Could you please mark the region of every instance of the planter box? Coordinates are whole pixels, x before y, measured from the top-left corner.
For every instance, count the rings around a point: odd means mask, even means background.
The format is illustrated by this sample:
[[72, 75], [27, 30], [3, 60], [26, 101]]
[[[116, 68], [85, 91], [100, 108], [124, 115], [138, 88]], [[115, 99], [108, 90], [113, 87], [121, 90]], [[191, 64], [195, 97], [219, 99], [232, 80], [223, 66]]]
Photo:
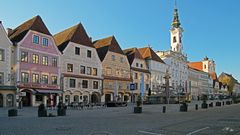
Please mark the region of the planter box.
[[43, 110], [38, 110], [38, 117], [47, 117], [47, 110], [45, 109]]
[[213, 107], [213, 103], [212, 101], [209, 105], [209, 107]]
[[66, 109], [58, 109], [57, 111], [57, 115], [60, 116], [66, 116]]
[[226, 101], [226, 105], [230, 105], [232, 103], [230, 101]]
[[221, 106], [221, 102], [216, 102], [216, 106]]
[[17, 111], [18, 113], [17, 109], [12, 109], [8, 110], [8, 117], [12, 117], [17, 116]]
[[142, 113], [142, 107], [134, 107], [134, 113]]
[[180, 112], [187, 112], [188, 108], [187, 104], [185, 103], [181, 105], [180, 108]]
[[207, 109], [208, 108], [208, 104], [206, 103], [202, 103], [201, 107], [204, 109]]

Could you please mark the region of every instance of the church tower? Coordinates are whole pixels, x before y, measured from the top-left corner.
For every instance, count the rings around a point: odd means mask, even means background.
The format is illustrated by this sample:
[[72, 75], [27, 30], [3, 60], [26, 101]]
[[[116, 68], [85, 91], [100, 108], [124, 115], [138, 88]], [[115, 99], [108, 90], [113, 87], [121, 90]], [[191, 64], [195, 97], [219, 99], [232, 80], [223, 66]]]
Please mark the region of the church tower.
[[182, 38], [183, 28], [181, 28], [181, 26], [179, 25], [181, 25], [178, 14], [178, 9], [176, 7], [176, 2], [175, 0], [174, 16], [172, 24], [172, 27], [170, 31], [171, 37], [171, 50], [175, 52], [182, 53], [183, 48], [182, 43]]

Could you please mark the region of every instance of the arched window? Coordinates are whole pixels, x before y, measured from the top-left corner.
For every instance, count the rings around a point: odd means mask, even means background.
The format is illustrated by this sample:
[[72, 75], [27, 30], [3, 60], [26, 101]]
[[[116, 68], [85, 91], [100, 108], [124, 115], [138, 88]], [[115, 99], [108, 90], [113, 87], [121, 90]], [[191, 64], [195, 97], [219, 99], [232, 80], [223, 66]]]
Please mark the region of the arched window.
[[79, 96], [78, 95], [74, 95], [74, 102], [79, 102]]
[[14, 99], [14, 98], [13, 94], [8, 94], [6, 100], [6, 104], [7, 102], [6, 106], [9, 107], [13, 107]]
[[66, 104], [70, 104], [70, 95], [65, 95], [65, 102]]
[[176, 41], [176, 36], [174, 36], [173, 39], [173, 43], [177, 42]]

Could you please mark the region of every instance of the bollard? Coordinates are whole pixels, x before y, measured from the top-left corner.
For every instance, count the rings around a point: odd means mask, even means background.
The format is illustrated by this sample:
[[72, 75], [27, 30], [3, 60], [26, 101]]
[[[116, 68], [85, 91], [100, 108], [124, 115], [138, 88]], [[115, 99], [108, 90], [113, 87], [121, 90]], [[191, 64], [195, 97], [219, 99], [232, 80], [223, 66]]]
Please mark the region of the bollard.
[[164, 114], [166, 111], [166, 106], [163, 106], [163, 110], [162, 110]]
[[224, 100], [222, 104], [224, 107], [225, 102], [224, 104]]
[[195, 107], [196, 110], [198, 110], [198, 104], [196, 104]]

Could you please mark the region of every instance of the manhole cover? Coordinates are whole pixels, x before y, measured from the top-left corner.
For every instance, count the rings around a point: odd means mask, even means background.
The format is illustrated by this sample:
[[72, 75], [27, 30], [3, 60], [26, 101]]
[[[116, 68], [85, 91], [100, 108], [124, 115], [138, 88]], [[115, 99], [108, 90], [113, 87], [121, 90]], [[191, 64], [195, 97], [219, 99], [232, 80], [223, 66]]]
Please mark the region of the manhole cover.
[[93, 133], [89, 134], [91, 135], [111, 135], [109, 133], [105, 132], [95, 132]]
[[69, 127], [57, 127], [56, 130], [61, 131], [68, 131], [72, 129]]

